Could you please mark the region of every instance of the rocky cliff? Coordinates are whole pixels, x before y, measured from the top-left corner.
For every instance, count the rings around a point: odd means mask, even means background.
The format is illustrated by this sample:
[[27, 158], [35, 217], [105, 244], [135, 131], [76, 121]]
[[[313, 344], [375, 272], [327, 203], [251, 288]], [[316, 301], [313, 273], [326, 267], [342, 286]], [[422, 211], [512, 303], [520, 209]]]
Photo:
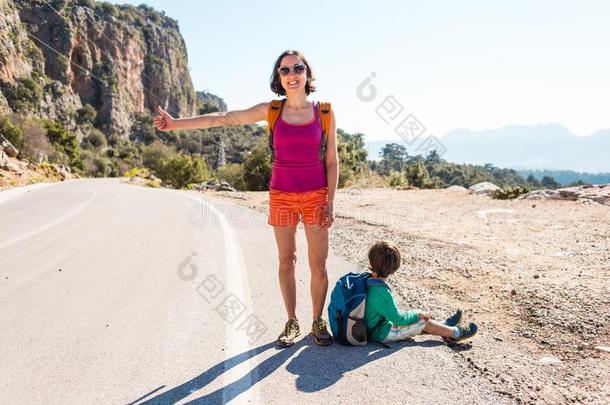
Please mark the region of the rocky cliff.
[[62, 121], [67, 127], [76, 129], [80, 109], [88, 103], [98, 111], [94, 124], [108, 135], [128, 136], [134, 117], [154, 111], [157, 105], [165, 106], [173, 115], [184, 116], [196, 113], [198, 103], [189, 73], [186, 47], [175, 20], [146, 6], [119, 6], [87, 0], [72, 1], [64, 0], [0, 0], [0, 113], [33, 114]]

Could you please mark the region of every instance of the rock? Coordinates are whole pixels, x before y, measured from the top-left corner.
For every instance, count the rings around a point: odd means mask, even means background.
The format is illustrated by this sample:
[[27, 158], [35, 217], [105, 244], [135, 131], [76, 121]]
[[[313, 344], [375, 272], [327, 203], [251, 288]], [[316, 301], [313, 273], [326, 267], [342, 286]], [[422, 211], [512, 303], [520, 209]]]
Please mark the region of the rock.
[[10, 171], [15, 173], [20, 174], [24, 173], [27, 169], [28, 164], [26, 162], [22, 162], [15, 158], [10, 157], [0, 148], [0, 169]]
[[468, 190], [464, 187], [457, 185], [453, 185], [446, 188], [445, 189], [446, 191], [453, 192], [467, 192]]
[[2, 150], [10, 157], [17, 157], [19, 152], [18, 151], [1, 133], [0, 135], [0, 150]]
[[544, 200], [549, 198], [549, 193], [548, 193], [544, 190], [536, 190], [529, 192], [520, 197], [519, 199], [536, 200]]
[[0, 149], [0, 169], [5, 169], [6, 171], [8, 164], [8, 156], [4, 151]]
[[54, 165], [57, 171], [60, 175], [62, 179], [63, 180], [71, 178], [71, 171], [69, 167], [62, 164], [54, 164]]
[[471, 186], [468, 190], [469, 193], [474, 194], [481, 195], [481, 194], [485, 195], [489, 195], [495, 191], [500, 189], [501, 188], [492, 183], [488, 182], [482, 182]]
[[600, 351], [608, 353], [610, 353], [610, 346], [595, 346], [594, 349]]
[[557, 190], [535, 190], [523, 195], [518, 199], [539, 200], [549, 199], [554, 200], [579, 201], [583, 203], [597, 203], [605, 205], [610, 205], [610, 184], [599, 184], [595, 185], [586, 185], [571, 187], [561, 188]]
[[543, 357], [538, 360], [538, 363], [544, 365], [552, 365], [561, 364], [562, 362], [559, 358], [552, 356], [546, 356], [548, 357]]
[[[41, 90], [32, 104], [28, 106], [29, 112], [39, 117], [60, 120], [67, 128], [76, 129], [76, 112], [86, 103], [91, 103], [97, 112], [97, 120], [108, 124], [102, 129], [107, 135], [115, 134], [127, 139], [136, 116], [143, 113], [152, 113], [159, 104], [176, 116], [191, 116], [197, 113], [198, 102], [189, 71], [186, 45], [175, 21], [160, 12], [131, 7], [128, 18], [112, 16], [112, 12], [96, 5], [88, 7], [95, 2], [53, 2], [53, 7], [47, 2], [33, 2], [29, 0], [0, 0], [0, 88], [0, 112], [15, 110], [6, 95], [19, 86], [19, 80], [32, 79]], [[91, 74], [109, 78], [110, 83], [102, 85], [96, 80], [92, 80]], [[83, 70], [64, 62], [67, 54], [71, 61], [76, 60]], [[43, 43], [59, 49], [57, 54]], [[29, 35], [35, 35], [41, 42], [30, 39]], [[219, 100], [216, 105], [223, 107]]]
[[560, 198], [564, 200], [570, 200], [574, 201], [578, 199], [582, 194], [582, 192], [579, 187], [570, 187], [568, 188], [558, 189], [559, 197]]

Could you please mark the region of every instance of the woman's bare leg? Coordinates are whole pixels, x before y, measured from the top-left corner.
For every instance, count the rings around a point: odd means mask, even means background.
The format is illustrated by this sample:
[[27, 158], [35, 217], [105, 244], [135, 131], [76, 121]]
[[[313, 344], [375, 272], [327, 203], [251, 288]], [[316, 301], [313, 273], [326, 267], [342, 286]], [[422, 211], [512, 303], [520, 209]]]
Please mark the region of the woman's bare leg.
[[321, 317], [323, 310], [328, 287], [328, 278], [326, 266], [326, 260], [328, 255], [329, 243], [329, 228], [318, 225], [304, 225], [305, 233], [308, 245], [308, 260], [311, 273], [311, 280], [310, 285], [312, 304], [313, 320], [317, 320]]
[[274, 226], [274, 232], [278, 249], [279, 267], [278, 276], [282, 295], [286, 311], [288, 318], [296, 318], [296, 287], [295, 272], [297, 256], [296, 243], [296, 232], [297, 226]]

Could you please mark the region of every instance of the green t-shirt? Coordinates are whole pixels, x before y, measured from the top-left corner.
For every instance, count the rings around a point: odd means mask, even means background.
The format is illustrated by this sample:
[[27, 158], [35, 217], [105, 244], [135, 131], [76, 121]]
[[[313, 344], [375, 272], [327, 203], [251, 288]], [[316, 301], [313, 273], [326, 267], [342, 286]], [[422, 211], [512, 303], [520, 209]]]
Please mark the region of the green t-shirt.
[[[420, 313], [416, 310], [402, 311], [398, 309], [390, 289], [380, 285], [367, 286], [367, 293], [365, 307], [365, 321], [368, 329], [371, 334], [371, 340], [380, 342], [388, 336], [390, 330], [393, 325], [403, 326], [412, 324], [418, 321]], [[382, 316], [386, 319], [377, 327], [376, 326], [380, 321]]]

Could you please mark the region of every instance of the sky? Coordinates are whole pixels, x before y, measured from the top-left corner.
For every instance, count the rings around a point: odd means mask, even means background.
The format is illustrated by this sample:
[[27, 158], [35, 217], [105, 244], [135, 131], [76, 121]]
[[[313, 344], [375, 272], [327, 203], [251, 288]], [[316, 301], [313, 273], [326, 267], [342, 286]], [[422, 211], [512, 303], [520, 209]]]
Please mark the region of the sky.
[[[308, 99], [331, 101], [339, 127], [349, 132], [363, 132], [367, 141], [397, 138], [392, 124], [411, 114], [425, 127], [426, 134], [440, 136], [454, 129], [485, 130], [516, 124], [527, 125], [556, 122], [578, 135], [587, 135], [610, 126], [610, 53], [607, 48], [610, 43], [610, 2], [604, 1], [395, 1], [329, 1], [279, 2], [167, 0], [113, 1], [113, 3], [147, 4], [177, 20], [187, 46], [190, 72], [196, 90], [207, 90], [222, 97], [230, 110], [241, 109], [276, 98], [269, 88], [269, 77], [276, 58], [286, 49], [302, 50], [311, 63], [318, 88]], [[395, 121], [387, 123], [376, 113], [388, 96], [403, 107]], [[377, 94], [367, 102], [358, 87], [370, 75]]]

